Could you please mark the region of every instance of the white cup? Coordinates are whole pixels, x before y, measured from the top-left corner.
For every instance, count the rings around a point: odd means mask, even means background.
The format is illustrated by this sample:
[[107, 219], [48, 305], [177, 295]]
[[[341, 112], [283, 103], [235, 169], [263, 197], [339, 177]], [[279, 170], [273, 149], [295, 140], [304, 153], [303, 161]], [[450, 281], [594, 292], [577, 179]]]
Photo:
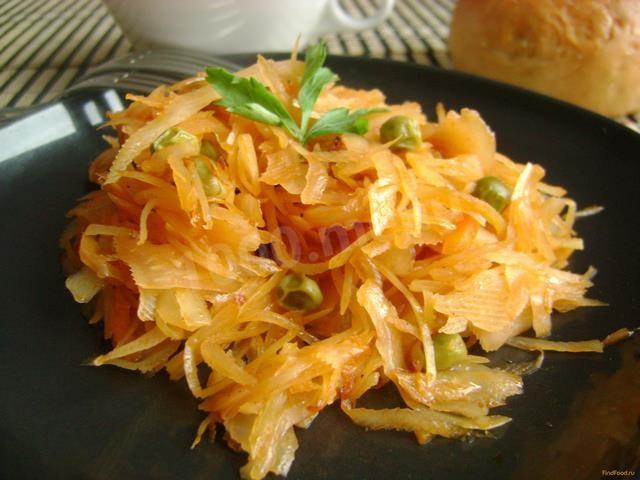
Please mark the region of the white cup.
[[104, 0], [105, 4], [116, 19], [124, 33], [136, 49], [159, 47], [169, 47], [195, 50], [211, 53], [233, 53], [279, 51], [290, 51], [299, 34], [303, 45], [310, 39], [330, 33], [361, 30], [375, 27], [388, 17], [394, 5], [394, 0], [382, 0], [378, 9], [371, 17], [355, 18], [343, 9], [338, 0]]

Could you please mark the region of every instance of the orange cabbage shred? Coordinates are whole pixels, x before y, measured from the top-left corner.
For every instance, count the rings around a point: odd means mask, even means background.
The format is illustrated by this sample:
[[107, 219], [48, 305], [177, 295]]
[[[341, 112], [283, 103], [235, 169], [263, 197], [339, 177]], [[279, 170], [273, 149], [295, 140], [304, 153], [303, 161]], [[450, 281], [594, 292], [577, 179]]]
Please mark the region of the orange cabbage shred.
[[[447, 370], [436, 370], [432, 336], [438, 333], [461, 334], [470, 345], [476, 342], [487, 352], [508, 344], [543, 350], [546, 344], [516, 340], [517, 336], [532, 329], [537, 338], [551, 334], [552, 313], [599, 303], [584, 297], [594, 271], [579, 275], [565, 270], [571, 253], [584, 247], [574, 230], [576, 205], [562, 188], [543, 183], [544, 169], [536, 164], [521, 165], [496, 152], [495, 136], [475, 110], [447, 111], [439, 105], [435, 121], [428, 121], [417, 103], [387, 105], [383, 93], [332, 85], [322, 93], [312, 118], [330, 109], [383, 107], [389, 110], [371, 115], [369, 133], [324, 136], [302, 146], [279, 128], [240, 118], [211, 103], [220, 97], [201, 75], [170, 86], [160, 86], [147, 96], [131, 96], [127, 110], [110, 114], [109, 123], [119, 134], [91, 165], [90, 178], [101, 187], [85, 196], [68, 214], [73, 219], [61, 239], [68, 285], [76, 301], [93, 305], [92, 323], [101, 321], [114, 349], [94, 359], [94, 365], [111, 365], [143, 372], [166, 371], [172, 380], [184, 379], [206, 415], [195, 440], [222, 424], [230, 444], [247, 452], [248, 461], [241, 471], [243, 478], [260, 479], [271, 473], [286, 475], [297, 451], [296, 428], [307, 428], [321, 409], [337, 401], [353, 422], [371, 429], [387, 428], [412, 432], [422, 444], [435, 435], [452, 437], [495, 428], [510, 419], [488, 412], [522, 390], [520, 376], [484, 365], [485, 359], [471, 354]], [[276, 62], [260, 57], [257, 64], [239, 73], [264, 82], [297, 119], [300, 115], [295, 100], [304, 64], [294, 59]], [[289, 271], [311, 276], [325, 293], [322, 305], [314, 311], [286, 311], [275, 299], [275, 289]], [[380, 142], [379, 127], [394, 114], [417, 119], [425, 142], [416, 150], [400, 151]], [[514, 192], [509, 206], [502, 214], [471, 194], [476, 180], [489, 175], [498, 177]], [[174, 126], [216, 146], [220, 158], [213, 160], [185, 141], [153, 152], [152, 141]], [[378, 410], [356, 407], [364, 393], [391, 381], [404, 401], [404, 407]], [[204, 162], [222, 184], [222, 196], [208, 196], [194, 164]], [[271, 255], [257, 254], [269, 244]]]

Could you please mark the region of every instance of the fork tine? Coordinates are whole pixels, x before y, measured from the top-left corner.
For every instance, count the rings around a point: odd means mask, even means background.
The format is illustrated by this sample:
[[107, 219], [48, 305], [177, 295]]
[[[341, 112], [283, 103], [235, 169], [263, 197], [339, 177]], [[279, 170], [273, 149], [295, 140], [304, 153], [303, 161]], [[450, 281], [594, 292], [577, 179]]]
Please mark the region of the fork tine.
[[205, 54], [200, 52], [171, 49], [163, 49], [161, 50], [151, 51], [151, 56], [156, 57], [154, 56], [170, 59], [183, 59], [187, 58], [196, 63], [199, 63], [203, 65], [213, 62], [220, 62], [233, 65], [231, 62], [211, 54]]
[[176, 50], [153, 50], [142, 52], [134, 53], [122, 58], [104, 64], [94, 68], [85, 75], [90, 76], [108, 72], [135, 71], [162, 72], [174, 72], [183, 76], [188, 76], [193, 75], [208, 65], [214, 64], [234, 71], [240, 68], [238, 65], [221, 58], [214, 56]]
[[169, 84], [181, 80], [182, 76], [143, 72], [121, 73], [115, 76], [114, 72], [108, 72], [103, 74], [91, 77], [76, 83], [68, 89], [66, 93], [82, 90], [112, 88], [128, 92], [143, 93], [147, 93], [162, 84]]

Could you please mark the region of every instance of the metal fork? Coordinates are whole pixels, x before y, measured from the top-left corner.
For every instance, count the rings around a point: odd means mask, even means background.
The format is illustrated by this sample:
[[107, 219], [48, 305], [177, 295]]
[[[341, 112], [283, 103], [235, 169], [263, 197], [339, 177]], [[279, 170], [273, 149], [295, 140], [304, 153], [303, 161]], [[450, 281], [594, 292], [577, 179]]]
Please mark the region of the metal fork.
[[[198, 52], [170, 49], [157, 49], [130, 53], [126, 56], [115, 59], [90, 69], [59, 96], [64, 96], [74, 92], [94, 90], [101, 90], [113, 88], [117, 90], [142, 94], [148, 93], [160, 84], [169, 84], [194, 75], [206, 66], [214, 65], [223, 67], [231, 71], [238, 71], [241, 66], [221, 57]], [[52, 102], [48, 102], [29, 106], [0, 109], [0, 123], [4, 123], [19, 117], [39, 110]]]

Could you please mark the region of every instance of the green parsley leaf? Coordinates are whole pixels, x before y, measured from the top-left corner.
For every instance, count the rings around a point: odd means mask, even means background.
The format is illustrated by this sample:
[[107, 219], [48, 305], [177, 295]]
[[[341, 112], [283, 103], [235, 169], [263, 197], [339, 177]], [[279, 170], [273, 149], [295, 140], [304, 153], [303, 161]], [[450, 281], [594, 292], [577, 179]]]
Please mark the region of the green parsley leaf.
[[307, 131], [308, 121], [318, 97], [323, 88], [328, 84], [337, 80], [338, 76], [326, 67], [322, 67], [326, 59], [327, 53], [326, 44], [322, 41], [317, 44], [310, 47], [306, 52], [304, 73], [302, 78], [298, 95], [298, 101], [301, 111], [301, 123], [300, 128], [303, 133]]
[[362, 135], [368, 131], [368, 121], [364, 117], [370, 114], [386, 111], [386, 109], [382, 108], [365, 109], [361, 108], [350, 112], [345, 108], [337, 108], [329, 111], [314, 124], [305, 134], [304, 139], [304, 143], [315, 137], [329, 134], [352, 133]]
[[300, 139], [301, 131], [287, 110], [275, 96], [268, 91], [267, 87], [252, 77], [246, 78], [235, 76], [223, 68], [218, 67], [214, 68], [206, 67], [207, 80], [223, 98], [215, 104], [225, 107], [230, 112], [269, 125], [282, 126], [294, 137]]
[[350, 113], [346, 108], [337, 108], [328, 112], [308, 130], [309, 119], [319, 95], [324, 87], [339, 77], [323, 65], [327, 55], [327, 48], [323, 41], [307, 49], [303, 75], [298, 95], [298, 100], [301, 112], [301, 126], [297, 125], [284, 105], [265, 86], [253, 77], [248, 78], [238, 77], [220, 67], [206, 67], [207, 80], [223, 98], [215, 104], [225, 107], [228, 111], [255, 121], [284, 128], [298, 141], [305, 144], [311, 139], [321, 135], [348, 133], [365, 134], [368, 129], [368, 122], [365, 116], [374, 113], [387, 110], [378, 108], [370, 109], [358, 109]]
[[337, 80], [338, 77], [332, 71], [324, 67], [316, 71], [315, 75], [310, 78], [306, 83], [304, 83], [299, 91], [298, 100], [301, 111], [301, 127], [302, 133], [306, 131], [311, 113], [319, 95], [322, 90], [327, 84]]
[[301, 85], [307, 82], [323, 65], [326, 59], [327, 54], [327, 50], [325, 42], [320, 40], [320, 42], [307, 48], [305, 55], [305, 67], [301, 81]]

